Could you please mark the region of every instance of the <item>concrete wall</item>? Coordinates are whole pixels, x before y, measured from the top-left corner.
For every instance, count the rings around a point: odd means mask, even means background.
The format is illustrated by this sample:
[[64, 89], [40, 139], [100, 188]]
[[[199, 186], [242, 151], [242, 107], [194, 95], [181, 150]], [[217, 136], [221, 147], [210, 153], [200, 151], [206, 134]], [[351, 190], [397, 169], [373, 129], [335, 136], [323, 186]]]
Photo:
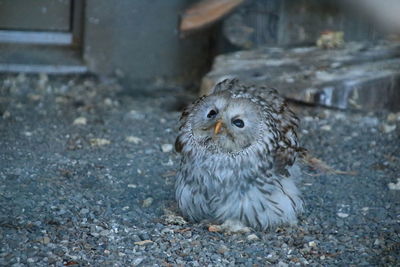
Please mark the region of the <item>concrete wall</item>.
[[85, 11], [83, 55], [90, 71], [100, 74], [111, 75], [115, 74], [120, 77], [124, 84], [133, 89], [145, 89], [158, 87], [162, 84], [189, 84], [205, 72], [209, 60], [209, 38], [207, 34], [195, 35], [182, 41], [178, 35], [177, 28], [180, 14], [184, 8], [191, 4], [195, 0], [120, 0], [116, 1], [102, 0], [87, 0]]

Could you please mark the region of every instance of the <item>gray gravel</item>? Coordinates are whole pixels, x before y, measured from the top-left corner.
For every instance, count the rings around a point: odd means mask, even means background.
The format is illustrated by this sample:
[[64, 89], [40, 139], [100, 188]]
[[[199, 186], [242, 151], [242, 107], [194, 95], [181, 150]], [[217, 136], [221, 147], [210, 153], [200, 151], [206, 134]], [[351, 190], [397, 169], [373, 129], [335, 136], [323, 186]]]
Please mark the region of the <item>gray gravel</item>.
[[177, 99], [191, 99], [178, 90], [167, 90], [150, 95], [128, 94], [111, 80], [97, 80], [92, 77], [48, 77], [44, 75], [1, 75], [0, 80], [0, 265], [5, 266], [137, 266], [187, 266], [253, 266], [332, 265], [347, 266], [400, 265], [400, 190], [400, 149], [400, 113], [353, 113], [301, 106], [294, 106], [302, 120], [301, 141], [314, 155], [336, 169], [351, 172], [347, 174], [306, 175], [300, 182], [307, 208], [297, 226], [273, 228], [268, 231], [243, 234], [229, 234], [207, 231], [207, 225], [186, 223], [178, 215], [173, 197], [174, 172], [178, 166], [179, 158], [168, 144], [173, 144], [179, 115]]

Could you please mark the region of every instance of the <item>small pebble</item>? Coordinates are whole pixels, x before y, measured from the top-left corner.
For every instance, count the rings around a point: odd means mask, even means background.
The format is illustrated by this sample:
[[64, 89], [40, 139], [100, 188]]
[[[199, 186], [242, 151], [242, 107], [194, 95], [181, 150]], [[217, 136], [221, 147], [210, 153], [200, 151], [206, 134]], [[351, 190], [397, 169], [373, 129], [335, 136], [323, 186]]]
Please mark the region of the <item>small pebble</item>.
[[30, 94], [29, 96], [30, 100], [35, 101], [37, 101], [41, 99], [41, 96], [36, 94]]
[[321, 128], [321, 130], [326, 131], [331, 131], [332, 127], [329, 125], [323, 125]]
[[17, 75], [19, 76], [16, 77], [16, 81], [20, 83], [22, 83], [26, 81], [26, 75], [25, 73], [21, 73]]
[[162, 152], [167, 153], [172, 151], [173, 149], [173, 145], [171, 144], [164, 144], [160, 146], [162, 147], [161, 148]]
[[141, 263], [143, 262], [144, 258], [140, 257], [136, 258], [132, 261], [133, 266], [137, 266]]
[[44, 238], [43, 236], [42, 243], [45, 244], [49, 244], [50, 242], [50, 238], [46, 236]]
[[217, 250], [218, 253], [223, 254], [228, 251], [230, 250], [224, 245], [221, 245]]
[[73, 125], [86, 125], [87, 123], [87, 119], [84, 117], [79, 117], [74, 120]]
[[110, 98], [106, 98], [104, 101], [104, 104], [107, 106], [112, 106], [112, 102], [113, 103], [111, 99]]
[[80, 214], [87, 214], [89, 211], [89, 209], [85, 208], [84, 208], [80, 210]]
[[398, 120], [396, 121], [400, 121], [400, 112], [396, 113], [389, 113], [387, 117], [387, 121], [392, 122]]
[[90, 142], [91, 146], [97, 147], [101, 146], [108, 145], [111, 143], [109, 140], [101, 138], [94, 138], [90, 139]]
[[127, 138], [126, 136], [126, 141], [131, 143], [138, 144], [143, 142], [144, 141], [140, 138], [135, 136], [128, 136]]
[[130, 119], [139, 120], [143, 120], [145, 118], [145, 114], [139, 112], [135, 110], [132, 110], [126, 114], [126, 118]]
[[314, 118], [310, 116], [307, 116], [303, 117], [303, 120], [306, 122], [310, 122], [314, 120]]
[[145, 208], [150, 207], [154, 200], [152, 197], [148, 197], [150, 198], [146, 198], [143, 202], [142, 206]]
[[102, 236], [108, 236], [110, 233], [110, 231], [108, 230], [102, 230], [99, 234]]
[[169, 215], [165, 215], [162, 217], [166, 224], [178, 225], [182, 225], [180, 226], [187, 224], [187, 223], [183, 217], [171, 214], [167, 214]]
[[150, 244], [154, 242], [150, 240], [142, 240], [144, 241], [138, 241], [133, 243], [136, 245], [141, 245], [139, 246]]
[[350, 215], [349, 214], [341, 212], [338, 212], [337, 215], [338, 217], [342, 218], [346, 218]]
[[3, 119], [7, 119], [11, 117], [11, 113], [9, 111], [5, 111], [2, 116]]
[[395, 130], [396, 129], [396, 125], [384, 124], [386, 123], [382, 124], [381, 129], [384, 133], [389, 133]]
[[259, 240], [259, 237], [258, 236], [254, 234], [251, 234], [247, 236], [247, 240], [252, 241]]
[[400, 178], [397, 178], [397, 182], [395, 183], [389, 183], [388, 186], [390, 190], [400, 190]]
[[308, 246], [311, 247], [316, 247], [317, 245], [315, 241], [310, 241], [309, 243], [308, 241]]
[[215, 225], [211, 225], [208, 227], [208, 231], [211, 232], [220, 232], [221, 230], [221, 228]]
[[167, 228], [163, 228], [161, 231], [162, 234], [169, 234], [173, 233], [173, 230], [171, 228], [165, 227]]
[[369, 207], [363, 207], [361, 210], [364, 216], [365, 215], [366, 215], [369, 210]]

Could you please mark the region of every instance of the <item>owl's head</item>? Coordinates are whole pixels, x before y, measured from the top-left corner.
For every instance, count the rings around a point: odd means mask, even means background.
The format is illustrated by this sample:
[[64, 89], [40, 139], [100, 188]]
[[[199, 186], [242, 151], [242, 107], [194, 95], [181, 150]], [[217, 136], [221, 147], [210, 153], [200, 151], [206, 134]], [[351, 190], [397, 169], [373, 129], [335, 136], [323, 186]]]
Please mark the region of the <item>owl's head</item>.
[[260, 135], [260, 111], [257, 105], [255, 105], [249, 99], [237, 97], [233, 97], [229, 91], [223, 90], [205, 97], [200, 101], [196, 105], [188, 119], [194, 140], [199, 144], [211, 150], [227, 153], [233, 152], [233, 153], [241, 151], [254, 143]]
[[299, 120], [290, 109], [284, 99], [280, 97], [276, 90], [270, 88], [242, 85], [235, 79], [233, 80], [226, 80], [217, 84], [210, 95], [202, 97], [186, 108], [182, 114], [180, 131], [175, 144], [176, 151], [191, 156], [200, 154], [198, 152], [227, 153], [231, 156], [238, 157], [244, 160], [252, 155], [264, 162], [268, 161], [273, 164], [276, 171], [283, 175], [287, 175], [287, 166], [292, 166], [299, 152], [305, 151], [298, 144], [296, 132]]

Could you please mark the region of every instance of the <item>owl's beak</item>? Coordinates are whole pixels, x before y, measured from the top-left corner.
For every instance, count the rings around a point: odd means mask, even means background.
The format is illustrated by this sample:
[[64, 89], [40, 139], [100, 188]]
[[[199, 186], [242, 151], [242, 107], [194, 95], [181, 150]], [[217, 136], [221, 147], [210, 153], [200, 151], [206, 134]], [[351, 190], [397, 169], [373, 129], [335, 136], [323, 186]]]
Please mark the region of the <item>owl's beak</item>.
[[215, 135], [220, 133], [221, 132], [222, 124], [223, 124], [222, 121], [218, 120], [215, 125], [214, 128], [214, 133]]

